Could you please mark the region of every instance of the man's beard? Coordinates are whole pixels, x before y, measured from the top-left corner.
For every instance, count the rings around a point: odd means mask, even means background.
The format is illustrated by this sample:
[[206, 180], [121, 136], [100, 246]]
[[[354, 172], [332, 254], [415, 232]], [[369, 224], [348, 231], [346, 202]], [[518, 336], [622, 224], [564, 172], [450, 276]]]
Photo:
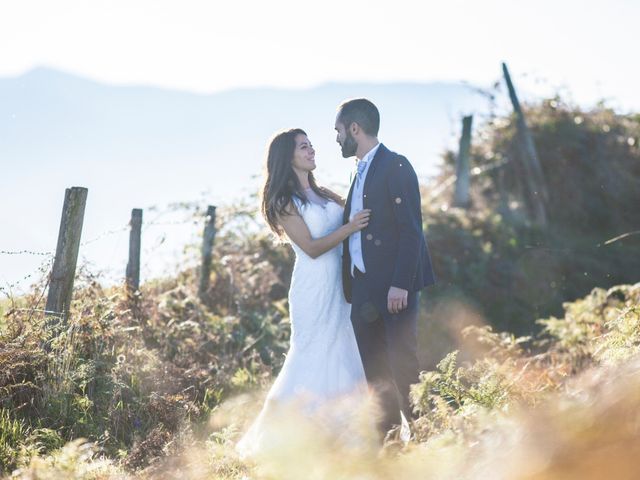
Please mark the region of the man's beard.
[[347, 130], [345, 139], [341, 145], [342, 157], [347, 158], [352, 157], [356, 155], [358, 145], [352, 135]]

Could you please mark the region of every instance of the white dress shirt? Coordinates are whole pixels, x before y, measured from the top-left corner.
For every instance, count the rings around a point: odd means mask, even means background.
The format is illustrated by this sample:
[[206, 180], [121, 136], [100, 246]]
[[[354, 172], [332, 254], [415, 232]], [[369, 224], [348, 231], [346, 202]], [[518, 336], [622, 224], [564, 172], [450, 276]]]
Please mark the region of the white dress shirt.
[[[356, 214], [364, 209], [363, 204], [363, 191], [367, 173], [380, 144], [379, 143], [371, 149], [360, 161], [366, 163], [365, 169], [360, 176], [356, 175], [354, 182], [355, 182], [352, 194], [350, 209], [350, 219]], [[362, 273], [366, 272], [363, 258], [362, 247], [362, 239], [361, 230], [352, 234], [349, 238], [349, 251], [351, 259], [351, 275], [354, 276], [354, 269], [357, 267]]]

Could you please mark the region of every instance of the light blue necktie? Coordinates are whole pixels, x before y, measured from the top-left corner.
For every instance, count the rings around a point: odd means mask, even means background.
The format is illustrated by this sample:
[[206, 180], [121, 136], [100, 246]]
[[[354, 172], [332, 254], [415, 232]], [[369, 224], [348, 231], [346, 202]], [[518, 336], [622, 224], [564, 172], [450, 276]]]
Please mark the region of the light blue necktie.
[[363, 174], [365, 170], [367, 165], [367, 161], [359, 160], [357, 163], [357, 177], [358, 181], [361, 181], [363, 177]]

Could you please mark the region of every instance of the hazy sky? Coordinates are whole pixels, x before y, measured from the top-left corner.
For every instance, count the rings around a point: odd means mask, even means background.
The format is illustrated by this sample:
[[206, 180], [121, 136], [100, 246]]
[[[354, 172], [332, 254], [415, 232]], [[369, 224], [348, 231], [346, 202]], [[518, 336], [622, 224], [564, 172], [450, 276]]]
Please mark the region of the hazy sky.
[[310, 86], [329, 81], [366, 81], [370, 82], [460, 80], [486, 85], [500, 76], [500, 62], [506, 59], [520, 86], [542, 95], [555, 87], [568, 87], [576, 101], [589, 104], [604, 96], [623, 109], [640, 108], [640, 95], [637, 85], [637, 26], [640, 15], [640, 0], [579, 1], [569, 0], [487, 0], [483, 1], [329, 0], [309, 2], [298, 0], [245, 1], [163, 0], [44, 0], [0, 0], [0, 76], [12, 76], [42, 64], [109, 82], [145, 84], [208, 92], [244, 86]]

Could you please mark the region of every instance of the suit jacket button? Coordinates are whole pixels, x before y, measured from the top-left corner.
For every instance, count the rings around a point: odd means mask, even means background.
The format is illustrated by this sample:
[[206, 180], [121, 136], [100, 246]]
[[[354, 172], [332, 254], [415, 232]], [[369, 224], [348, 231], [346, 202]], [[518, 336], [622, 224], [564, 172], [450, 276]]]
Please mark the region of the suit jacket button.
[[367, 240], [371, 240], [373, 239], [373, 235], [371, 234], [367, 234], [366, 237]]

